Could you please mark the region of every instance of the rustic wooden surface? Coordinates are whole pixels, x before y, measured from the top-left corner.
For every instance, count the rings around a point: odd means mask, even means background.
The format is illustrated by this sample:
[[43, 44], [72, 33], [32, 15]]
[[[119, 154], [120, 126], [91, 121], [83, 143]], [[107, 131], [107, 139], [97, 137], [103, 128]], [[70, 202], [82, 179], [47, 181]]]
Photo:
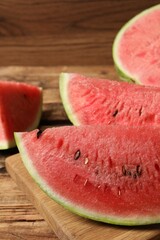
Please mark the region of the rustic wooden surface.
[[117, 32], [122, 25], [136, 14], [147, 8], [159, 3], [159, 0], [147, 0], [143, 1], [127, 0], [96, 0], [92, 1], [88, 0], [84, 1], [80, 0], [27, 0], [6, 0], [0, 2], [0, 66], [17, 65], [47, 66], [58, 65], [98, 65], [106, 65], [112, 63], [112, 42]]
[[131, 240], [135, 239], [142, 240], [160, 239], [160, 224], [150, 226], [132, 227], [123, 227], [100, 223], [83, 218], [69, 212], [49, 198], [39, 187], [33, 180], [28, 173], [21, 160], [19, 154], [17, 154], [7, 158], [6, 163], [7, 169], [10, 174], [16, 182], [21, 189], [25, 192], [28, 197], [51, 227], [59, 238], [65, 240], [125, 240], [123, 239]]
[[[37, 210], [33, 206], [27, 199], [24, 193], [19, 190], [19, 189], [10, 177], [6, 171], [5, 165], [5, 161], [6, 157], [10, 156], [17, 153], [17, 149], [12, 149], [10, 150], [0, 151], [0, 181], [1, 185], [0, 190], [0, 239], [5, 240], [20, 240], [18, 239], [33, 240], [50, 239], [54, 240], [57, 239], [55, 235], [44, 220], [42, 216], [38, 214]], [[34, 85], [43, 87], [44, 96], [43, 111], [41, 122], [41, 127], [60, 125], [65, 124], [69, 124], [67, 118], [63, 109], [58, 90], [58, 81], [59, 73], [63, 71], [70, 72], [77, 72], [94, 76], [113, 79], [113, 80], [118, 79], [113, 67], [114, 66], [104, 66], [74, 67], [61, 66], [57, 67], [0, 67], [0, 79], [12, 80], [34, 84]]]

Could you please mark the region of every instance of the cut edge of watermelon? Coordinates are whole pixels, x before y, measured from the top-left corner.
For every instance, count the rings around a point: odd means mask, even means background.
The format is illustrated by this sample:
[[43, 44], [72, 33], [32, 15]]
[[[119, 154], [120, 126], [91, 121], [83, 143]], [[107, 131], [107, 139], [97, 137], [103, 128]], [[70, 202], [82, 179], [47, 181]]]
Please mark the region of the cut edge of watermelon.
[[81, 124], [80, 123], [78, 119], [74, 113], [73, 108], [72, 110], [72, 106], [69, 100], [68, 93], [68, 88], [69, 82], [72, 77], [73, 76], [76, 74], [72, 73], [74, 74], [70, 73], [61, 73], [59, 79], [59, 85], [60, 95], [64, 108], [69, 119], [73, 124], [77, 126]]
[[42, 88], [39, 88], [41, 92], [41, 99], [38, 111], [37, 112], [36, 118], [35, 119], [31, 125], [27, 128], [27, 131], [30, 131], [38, 127], [38, 125], [39, 125], [42, 113], [42, 109], [43, 99]]
[[158, 4], [145, 10], [141, 12], [135, 16], [126, 23], [124, 24], [115, 37], [114, 42], [113, 40], [112, 50], [113, 62], [114, 60], [115, 67], [120, 78], [121, 79], [128, 82], [134, 82], [140, 84], [142, 84], [141, 83], [137, 76], [132, 74], [126, 69], [125, 69], [118, 56], [117, 55], [119, 44], [120, 40], [124, 33], [128, 28], [129, 27], [138, 19], [142, 16], [146, 15], [147, 13], [151, 12], [156, 9], [160, 9], [160, 4]]
[[[26, 131], [30, 131], [38, 127], [40, 120], [42, 112], [42, 94], [41, 95], [41, 100], [39, 110], [38, 109], [36, 117], [33, 123], [29, 126], [28, 127], [26, 130]], [[13, 139], [6, 140], [0, 141], [0, 150], [6, 150], [10, 148], [16, 147], [16, 142], [14, 136], [14, 132], [13, 135]], [[41, 92], [42, 93], [42, 88], [39, 87], [39, 88]]]
[[[107, 215], [103, 215], [96, 212], [90, 211], [69, 201], [52, 190], [47, 184], [41, 177], [38, 173], [31, 161], [29, 155], [28, 155], [22, 140], [21, 135], [22, 134], [24, 134], [20, 132], [15, 132], [14, 134], [17, 145], [21, 158], [22, 161], [25, 167], [31, 176], [43, 192], [44, 192], [53, 200], [57, 203], [61, 205], [68, 210], [82, 217], [93, 220], [101, 222], [103, 222], [116, 225], [131, 226], [135, 226], [153, 224], [159, 223], [160, 219], [160, 217], [154, 218], [156, 217], [150, 217], [146, 218], [146, 216], [145, 216], [141, 218], [139, 216], [131, 217], [122, 217]], [[34, 130], [37, 131], [39, 130]]]

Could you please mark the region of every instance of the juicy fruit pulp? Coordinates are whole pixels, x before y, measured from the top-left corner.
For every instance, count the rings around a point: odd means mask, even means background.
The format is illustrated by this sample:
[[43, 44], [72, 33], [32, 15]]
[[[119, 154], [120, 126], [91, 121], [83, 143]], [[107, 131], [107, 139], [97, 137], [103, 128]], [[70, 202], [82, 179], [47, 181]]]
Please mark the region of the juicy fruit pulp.
[[20, 83], [12, 81], [0, 81], [0, 138], [0, 149], [5, 149], [16, 146], [13, 133], [16, 131], [24, 131], [31, 130], [37, 127], [40, 119], [41, 114], [42, 100], [42, 91], [40, 88], [23, 83]]
[[18, 147], [23, 161], [29, 172], [41, 188], [52, 198], [70, 210], [85, 217], [105, 222], [123, 225], [137, 225], [155, 223], [160, 223], [160, 128], [136, 127], [97, 125], [95, 130], [95, 126], [76, 126], [53, 128], [47, 129], [41, 133], [37, 130], [27, 133], [17, 133], [15, 134]]
[[160, 61], [159, 57], [160, 51], [159, 52], [160, 46], [160, 4], [144, 11], [139, 14], [132, 19], [121, 28], [116, 37], [113, 44], [113, 57], [116, 67], [121, 78], [128, 81], [132, 80], [138, 83], [145, 85], [149, 85], [160, 86]]
[[160, 92], [159, 88], [153, 87], [148, 87], [122, 82], [86, 77], [78, 74], [74, 74], [62, 73], [60, 76], [60, 92], [63, 104], [67, 114], [69, 118], [74, 125], [103, 123], [108, 124], [112, 124], [135, 125], [139, 126], [142, 125], [160, 125]]

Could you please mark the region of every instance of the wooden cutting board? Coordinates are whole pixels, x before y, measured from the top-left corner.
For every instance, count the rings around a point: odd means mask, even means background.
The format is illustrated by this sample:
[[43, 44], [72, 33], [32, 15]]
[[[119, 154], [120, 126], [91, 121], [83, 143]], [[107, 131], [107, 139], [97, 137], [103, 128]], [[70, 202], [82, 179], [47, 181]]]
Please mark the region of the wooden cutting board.
[[41, 214], [59, 238], [61, 240], [126, 240], [160, 240], [160, 224], [147, 226], [137, 227], [123, 227], [106, 224], [97, 222], [80, 217], [70, 212], [59, 205], [47, 196], [39, 187], [33, 180], [25, 168], [22, 162], [19, 154], [6, 158], [6, 166], [7, 170], [11, 176], [15, 181], [22, 191], [26, 192], [25, 193], [33, 204]]

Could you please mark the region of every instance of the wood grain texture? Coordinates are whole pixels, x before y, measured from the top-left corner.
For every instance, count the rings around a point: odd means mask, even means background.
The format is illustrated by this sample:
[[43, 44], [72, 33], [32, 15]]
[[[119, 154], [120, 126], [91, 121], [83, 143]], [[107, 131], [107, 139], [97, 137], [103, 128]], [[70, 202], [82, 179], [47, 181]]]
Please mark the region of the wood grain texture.
[[6, 0], [0, 2], [0, 62], [1, 66], [12, 65], [31, 65], [36, 66], [45, 65], [43, 66], [60, 65], [106, 65], [112, 63], [112, 45], [115, 35], [122, 25], [136, 14], [149, 7], [159, 3], [158, 0], [137, 1], [133, 0], [99, 0], [88, 1], [74, 0], [27, 0]]
[[29, 221], [26, 220], [22, 221], [16, 221], [6, 222], [0, 223], [0, 226], [1, 240], [38, 240], [58, 240], [57, 236], [53, 233], [53, 231], [49, 228], [47, 223], [43, 220], [39, 221]]
[[0, 240], [17, 240], [21, 239], [28, 240], [40, 240], [44, 239], [49, 240], [56, 240], [57, 238], [53, 232], [48, 226], [42, 217], [33, 206], [30, 201], [27, 200], [24, 194], [20, 191], [15, 183], [9, 176], [6, 172], [0, 172], [0, 228]]
[[12, 177], [16, 182], [21, 189], [25, 192], [27, 196], [42, 215], [56, 234], [61, 240], [105, 240], [125, 240], [123, 239], [131, 240], [135, 239], [142, 240], [153, 240], [160, 239], [160, 224], [150, 226], [134, 227], [122, 227], [106, 224], [100, 223], [83, 218], [73, 214], [56, 203], [45, 194], [33, 180], [25, 168], [20, 158], [19, 154], [7, 158], [6, 162], [6, 166], [8, 171]]

